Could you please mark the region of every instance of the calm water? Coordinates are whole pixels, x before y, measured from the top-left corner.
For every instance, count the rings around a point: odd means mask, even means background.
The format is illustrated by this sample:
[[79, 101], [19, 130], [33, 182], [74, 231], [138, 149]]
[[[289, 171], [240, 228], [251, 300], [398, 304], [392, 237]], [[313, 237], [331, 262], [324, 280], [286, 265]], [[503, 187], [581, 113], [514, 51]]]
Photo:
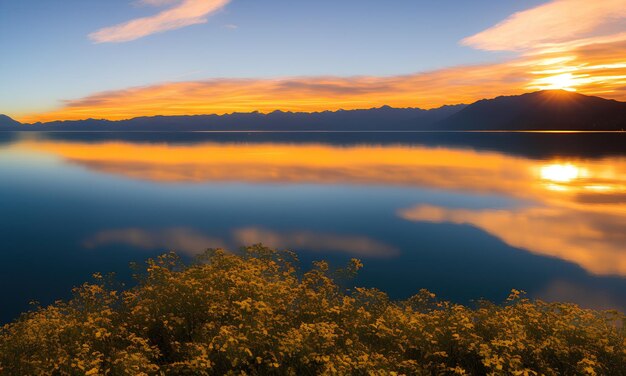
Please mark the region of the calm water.
[[261, 241], [275, 247], [299, 250], [304, 263], [323, 258], [338, 264], [354, 256], [362, 259], [366, 265], [356, 283], [380, 288], [401, 299], [425, 287], [441, 297], [464, 303], [482, 297], [501, 302], [512, 288], [526, 290], [531, 297], [571, 301], [593, 308], [626, 308], [626, 134], [430, 133], [243, 133], [231, 134], [209, 133], [176, 134], [158, 133], [0, 133], [0, 321], [11, 320], [33, 300], [45, 303], [68, 296], [71, 287], [89, 279], [93, 271], [117, 272], [121, 279], [129, 278], [128, 264], [171, 249], [190, 256], [207, 247], [236, 247]]

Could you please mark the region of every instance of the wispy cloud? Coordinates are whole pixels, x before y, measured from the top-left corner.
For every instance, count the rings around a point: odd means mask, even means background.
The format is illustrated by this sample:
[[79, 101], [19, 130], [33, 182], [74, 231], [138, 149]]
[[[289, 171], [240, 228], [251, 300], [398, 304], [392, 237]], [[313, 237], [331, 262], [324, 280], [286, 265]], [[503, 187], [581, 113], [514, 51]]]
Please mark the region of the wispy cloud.
[[[124, 23], [101, 29], [89, 35], [90, 39], [97, 43], [126, 42], [141, 38], [152, 34], [180, 28], [196, 24], [205, 23], [209, 15], [224, 7], [231, 0], [184, 0], [176, 6], [163, 11], [153, 16], [135, 19]], [[166, 0], [141, 0], [142, 4], [159, 6], [168, 4], [173, 2]]]
[[220, 239], [207, 236], [203, 234], [187, 228], [170, 228], [155, 230], [148, 230], [137, 228], [126, 228], [101, 231], [84, 241], [83, 245], [87, 248], [95, 248], [101, 246], [112, 244], [123, 244], [142, 249], [151, 250], [159, 249], [162, 250], [173, 250], [191, 255], [197, 254], [208, 248], [226, 248], [224, 242]]
[[266, 245], [273, 248], [304, 249], [319, 252], [340, 252], [363, 257], [393, 257], [399, 254], [398, 250], [394, 247], [365, 236], [324, 233], [306, 231], [278, 232], [256, 227], [245, 228], [234, 230], [234, 239], [242, 245], [254, 244], [261, 242]]
[[121, 244], [147, 250], [171, 250], [184, 253], [188, 255], [195, 255], [209, 248], [216, 248], [233, 249], [243, 246], [261, 242], [266, 245], [275, 248], [294, 248], [317, 252], [337, 252], [364, 257], [393, 257], [398, 255], [399, 251], [394, 247], [365, 236], [327, 233], [304, 231], [280, 232], [254, 227], [234, 229], [231, 236], [224, 240], [210, 236], [190, 228], [167, 228], [156, 230], [152, 230], [137, 228], [129, 228], [106, 230], [97, 233], [85, 240], [82, 244], [88, 249], [114, 244]]
[[626, 15], [626, 2], [622, 0], [603, 0], [599, 1], [579, 0], [555, 0], [531, 9], [515, 13], [497, 25], [470, 37], [464, 39], [461, 43], [477, 48], [487, 50], [524, 50], [535, 49], [549, 44], [569, 42], [574, 39], [600, 35], [606, 35], [623, 29]]

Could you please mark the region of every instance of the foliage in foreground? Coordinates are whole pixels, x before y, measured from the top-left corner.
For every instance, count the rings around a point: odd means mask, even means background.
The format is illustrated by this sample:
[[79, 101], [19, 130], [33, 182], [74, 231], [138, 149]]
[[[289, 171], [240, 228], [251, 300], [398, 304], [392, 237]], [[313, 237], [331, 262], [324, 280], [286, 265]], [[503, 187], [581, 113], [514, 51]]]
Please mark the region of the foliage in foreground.
[[[298, 275], [295, 254], [270, 250], [258, 245], [247, 248], [245, 256], [227, 254], [219, 250], [208, 251], [201, 262], [185, 267], [173, 253], [148, 261], [145, 273], [141, 274], [138, 286], [127, 291], [116, 291], [99, 276], [95, 284], [86, 284], [76, 289], [74, 298], [24, 315], [0, 330], [0, 375], [179, 375], [236, 374], [300, 375], [315, 374], [465, 374], [560, 375], [577, 374], [626, 375], [626, 338], [622, 314], [581, 309], [573, 304], [552, 304], [524, 299], [516, 290], [502, 306], [482, 301], [475, 309], [447, 302], [438, 302], [431, 293], [424, 291], [406, 301], [394, 302], [379, 290], [358, 288], [348, 291], [340, 287], [325, 261], [316, 263], [311, 271]], [[342, 274], [353, 274], [362, 265], [354, 259]]]

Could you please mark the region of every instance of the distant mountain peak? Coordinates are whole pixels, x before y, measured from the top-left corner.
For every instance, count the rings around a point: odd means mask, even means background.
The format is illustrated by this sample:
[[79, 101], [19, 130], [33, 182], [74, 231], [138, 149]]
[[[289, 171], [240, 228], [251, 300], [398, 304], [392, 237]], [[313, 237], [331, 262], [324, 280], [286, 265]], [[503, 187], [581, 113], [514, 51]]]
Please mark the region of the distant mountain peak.
[[0, 127], [6, 126], [7, 127], [16, 126], [21, 125], [21, 123], [4, 114], [0, 114]]
[[524, 94], [508, 96], [501, 96], [491, 99], [483, 99], [472, 104], [439, 123], [437, 128], [449, 130], [620, 130], [626, 127], [626, 103], [578, 93], [565, 90], [544, 90]]

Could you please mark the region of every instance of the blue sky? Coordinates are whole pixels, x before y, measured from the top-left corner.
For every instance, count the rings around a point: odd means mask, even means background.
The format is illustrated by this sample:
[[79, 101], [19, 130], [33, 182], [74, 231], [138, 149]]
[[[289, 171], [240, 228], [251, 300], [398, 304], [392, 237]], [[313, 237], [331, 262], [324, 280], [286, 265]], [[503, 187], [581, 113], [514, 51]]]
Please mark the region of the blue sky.
[[500, 54], [481, 51], [458, 45], [461, 39], [487, 28], [514, 12], [539, 3], [539, 1], [425, 1], [407, 0], [403, 1], [345, 0], [338, 1], [250, 0], [235, 0], [209, 18], [207, 23], [153, 35], [126, 43], [96, 44], [88, 38], [88, 34], [100, 28], [156, 13], [158, 9], [124, 0], [0, 0], [0, 9], [0, 79], [3, 89], [0, 93], [0, 112], [15, 112], [37, 110], [57, 106], [62, 99], [70, 99], [96, 92], [159, 82], [222, 77], [268, 77], [330, 75], [394, 75], [411, 73], [455, 65], [488, 61], [501, 58]]

